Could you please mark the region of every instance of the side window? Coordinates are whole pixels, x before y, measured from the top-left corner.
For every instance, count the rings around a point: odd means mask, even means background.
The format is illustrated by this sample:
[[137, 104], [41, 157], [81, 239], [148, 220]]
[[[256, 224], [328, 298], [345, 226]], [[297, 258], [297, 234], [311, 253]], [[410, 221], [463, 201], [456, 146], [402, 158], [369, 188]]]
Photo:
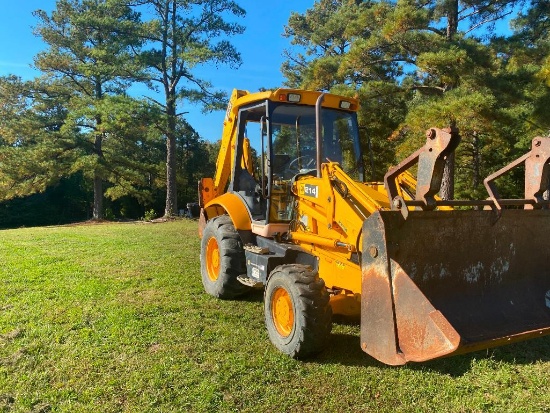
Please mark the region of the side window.
[[261, 126], [265, 116], [265, 106], [258, 106], [253, 108], [241, 110], [239, 114], [238, 147], [235, 169], [234, 189], [244, 200], [253, 218], [257, 220], [265, 219], [266, 211], [263, 195], [267, 186], [267, 180], [264, 174], [265, 170], [261, 159], [262, 149], [262, 141], [264, 145], [264, 153], [266, 153], [267, 138], [262, 136]]
[[266, 127], [265, 106], [262, 106], [253, 108], [242, 110], [239, 116], [242, 123], [239, 127], [239, 141], [242, 142], [242, 151], [240, 161], [240, 168], [248, 170], [258, 182], [261, 181], [262, 173], [266, 173], [265, 167], [266, 163], [265, 160], [268, 152], [267, 125]]

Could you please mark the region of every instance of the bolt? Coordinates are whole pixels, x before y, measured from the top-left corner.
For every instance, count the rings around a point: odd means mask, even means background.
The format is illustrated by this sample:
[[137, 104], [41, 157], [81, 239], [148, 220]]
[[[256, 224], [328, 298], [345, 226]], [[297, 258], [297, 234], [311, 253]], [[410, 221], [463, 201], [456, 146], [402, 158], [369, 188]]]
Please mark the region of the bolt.
[[397, 198], [396, 197], [393, 201], [393, 204], [394, 208], [399, 209], [401, 209], [402, 205], [401, 199]]
[[426, 131], [426, 137], [429, 139], [435, 139], [436, 135], [436, 130], [432, 128]]
[[369, 251], [369, 253], [372, 258], [376, 258], [378, 255], [378, 251], [376, 247], [376, 246], [372, 245], [374, 246], [370, 246]]

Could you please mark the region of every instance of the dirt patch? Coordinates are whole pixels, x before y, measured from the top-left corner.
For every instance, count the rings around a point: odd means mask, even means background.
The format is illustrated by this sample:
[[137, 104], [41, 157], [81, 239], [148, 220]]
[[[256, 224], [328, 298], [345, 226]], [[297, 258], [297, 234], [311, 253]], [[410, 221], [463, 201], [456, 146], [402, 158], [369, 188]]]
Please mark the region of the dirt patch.
[[0, 335], [0, 338], [7, 341], [11, 341], [17, 338], [22, 336], [24, 331], [24, 330], [19, 328], [17, 329], [16, 329], [3, 335]]

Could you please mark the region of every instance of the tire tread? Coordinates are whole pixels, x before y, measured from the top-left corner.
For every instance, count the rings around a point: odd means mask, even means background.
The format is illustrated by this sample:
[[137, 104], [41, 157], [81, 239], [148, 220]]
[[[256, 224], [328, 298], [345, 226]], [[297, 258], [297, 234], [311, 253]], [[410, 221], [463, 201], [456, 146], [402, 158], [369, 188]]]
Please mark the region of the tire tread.
[[266, 323], [270, 336], [276, 347], [284, 353], [294, 358], [300, 359], [309, 357], [320, 352], [326, 347], [332, 328], [332, 312], [329, 302], [329, 295], [325, 288], [324, 281], [318, 277], [318, 273], [307, 266], [299, 264], [286, 264], [277, 267], [272, 273], [271, 277], [284, 278], [295, 287], [299, 301], [295, 302], [296, 310], [295, 317], [300, 317], [296, 322], [296, 328], [295, 335], [291, 342], [286, 344], [277, 339], [278, 334], [270, 318], [268, 290], [266, 287]]
[[210, 281], [206, 275], [204, 265], [205, 257], [204, 248], [201, 249], [201, 268], [203, 283], [207, 293], [221, 299], [233, 299], [251, 290], [249, 287], [241, 283], [237, 280], [238, 276], [246, 273], [245, 256], [241, 238], [228, 215], [221, 215], [209, 221], [203, 235], [203, 239], [213, 236], [217, 239], [220, 251], [220, 275], [216, 282]]

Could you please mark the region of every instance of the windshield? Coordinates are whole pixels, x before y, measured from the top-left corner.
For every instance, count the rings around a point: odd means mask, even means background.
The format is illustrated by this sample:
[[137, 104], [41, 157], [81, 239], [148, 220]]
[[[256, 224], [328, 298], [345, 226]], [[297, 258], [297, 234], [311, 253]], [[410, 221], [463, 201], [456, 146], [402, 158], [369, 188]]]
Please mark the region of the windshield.
[[[282, 104], [275, 107], [270, 118], [272, 142], [272, 151], [273, 171], [280, 179], [289, 179], [298, 173], [311, 171], [316, 169], [316, 132], [315, 108], [310, 106], [288, 105]], [[359, 156], [357, 123], [355, 114], [338, 110], [323, 108], [321, 113], [322, 121], [323, 150], [322, 157], [323, 162], [327, 161], [338, 162], [344, 171], [352, 178], [356, 180], [362, 180], [362, 167]]]

